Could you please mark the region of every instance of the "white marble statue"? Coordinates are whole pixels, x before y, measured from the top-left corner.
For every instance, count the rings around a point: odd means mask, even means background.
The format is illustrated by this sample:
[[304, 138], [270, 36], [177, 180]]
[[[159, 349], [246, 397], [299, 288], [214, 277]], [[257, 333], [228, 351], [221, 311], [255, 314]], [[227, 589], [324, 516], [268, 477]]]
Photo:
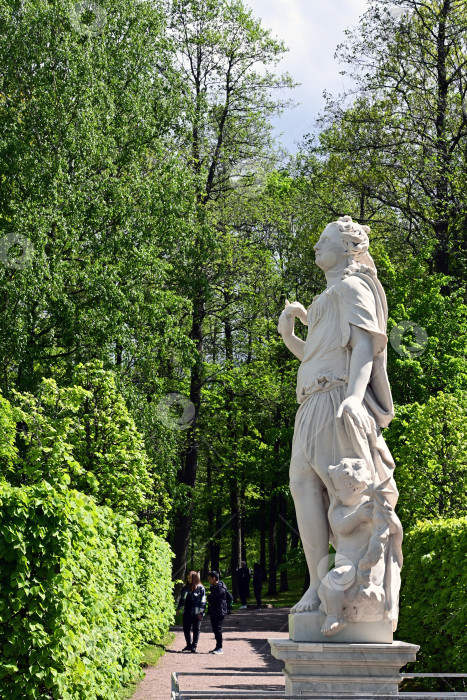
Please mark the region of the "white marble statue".
[[[296, 414], [290, 471], [290, 487], [294, 500], [300, 533], [310, 574], [310, 588], [290, 612], [297, 613], [320, 610], [327, 614], [321, 633], [327, 637], [336, 634], [351, 621], [391, 620], [394, 631], [397, 624], [400, 580], [402, 529], [394, 510], [398, 495], [393, 476], [394, 464], [380, 431], [393, 418], [393, 406], [386, 368], [386, 337], [387, 308], [385, 295], [369, 252], [369, 228], [358, 224], [347, 216], [327, 225], [315, 247], [316, 263], [325, 273], [327, 286], [307, 310], [298, 302], [287, 304], [279, 319], [278, 329], [286, 345], [301, 362], [297, 380], [297, 399], [300, 406]], [[308, 327], [306, 342], [294, 335], [295, 317]], [[329, 541], [336, 547], [335, 567], [328, 574]]]

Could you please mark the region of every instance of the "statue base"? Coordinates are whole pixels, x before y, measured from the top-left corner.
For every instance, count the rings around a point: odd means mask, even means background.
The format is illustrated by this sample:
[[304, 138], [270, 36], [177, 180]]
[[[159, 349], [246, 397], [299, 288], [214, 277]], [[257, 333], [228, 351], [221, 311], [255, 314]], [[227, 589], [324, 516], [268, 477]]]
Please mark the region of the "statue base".
[[285, 662], [285, 695], [303, 696], [324, 695], [333, 695], [339, 693], [354, 694], [355, 696], [376, 694], [397, 695], [400, 681], [399, 672], [406, 663], [415, 661], [418, 646], [398, 641], [389, 644], [381, 643], [331, 643], [299, 642], [289, 639], [268, 639], [273, 656]]
[[380, 643], [391, 644], [393, 640], [392, 621], [349, 622], [345, 628], [330, 636], [325, 636], [320, 632], [326, 617], [325, 613], [317, 612], [289, 614], [289, 635], [291, 640], [298, 642], [356, 643]]

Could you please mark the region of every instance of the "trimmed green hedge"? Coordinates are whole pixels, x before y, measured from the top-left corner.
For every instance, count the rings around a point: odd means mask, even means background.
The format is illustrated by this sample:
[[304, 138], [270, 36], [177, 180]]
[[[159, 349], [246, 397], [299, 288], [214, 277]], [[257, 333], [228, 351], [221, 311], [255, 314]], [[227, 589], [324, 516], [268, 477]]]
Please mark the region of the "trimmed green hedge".
[[413, 668], [413, 672], [438, 672], [467, 673], [467, 641], [465, 633], [467, 618], [467, 518], [420, 522], [405, 534], [404, 546], [405, 558], [402, 570], [401, 605], [401, 615], [396, 639], [421, 645]]
[[55, 489], [46, 483], [25, 487], [13, 487], [2, 481], [0, 488], [0, 697], [10, 700], [17, 698], [51, 698], [58, 700], [113, 700], [120, 686], [140, 675], [141, 648], [147, 643], [161, 639], [174, 619], [171, 576], [171, 553], [168, 544], [147, 529], [138, 529], [131, 521], [107, 508], [97, 506], [92, 499], [77, 491]]

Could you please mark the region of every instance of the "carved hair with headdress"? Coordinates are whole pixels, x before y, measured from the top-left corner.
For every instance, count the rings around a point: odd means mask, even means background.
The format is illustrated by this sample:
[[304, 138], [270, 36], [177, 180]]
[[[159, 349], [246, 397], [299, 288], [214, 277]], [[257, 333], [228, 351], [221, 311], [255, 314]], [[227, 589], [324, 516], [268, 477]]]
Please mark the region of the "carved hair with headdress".
[[345, 271], [346, 275], [356, 272], [364, 272], [376, 275], [376, 267], [372, 258], [368, 251], [369, 249], [369, 241], [370, 227], [354, 222], [351, 217], [347, 215], [339, 218], [337, 221], [333, 222], [340, 230], [345, 251], [348, 255], [349, 259], [349, 266]]

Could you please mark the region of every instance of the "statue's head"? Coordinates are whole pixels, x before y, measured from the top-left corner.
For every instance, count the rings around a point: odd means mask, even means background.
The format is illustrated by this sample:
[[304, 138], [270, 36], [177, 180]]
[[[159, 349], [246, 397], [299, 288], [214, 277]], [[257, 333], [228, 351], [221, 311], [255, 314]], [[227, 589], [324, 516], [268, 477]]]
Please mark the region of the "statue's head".
[[343, 458], [337, 465], [329, 466], [329, 475], [335, 488], [337, 496], [344, 505], [351, 505], [358, 502], [362, 493], [372, 482], [372, 475], [364, 460], [353, 458]]
[[357, 272], [363, 265], [375, 269], [374, 263], [369, 253], [369, 238], [370, 228], [354, 222], [350, 216], [343, 216], [336, 221], [328, 224], [314, 248], [316, 253], [316, 264], [325, 271], [335, 268], [346, 268], [351, 272]]

